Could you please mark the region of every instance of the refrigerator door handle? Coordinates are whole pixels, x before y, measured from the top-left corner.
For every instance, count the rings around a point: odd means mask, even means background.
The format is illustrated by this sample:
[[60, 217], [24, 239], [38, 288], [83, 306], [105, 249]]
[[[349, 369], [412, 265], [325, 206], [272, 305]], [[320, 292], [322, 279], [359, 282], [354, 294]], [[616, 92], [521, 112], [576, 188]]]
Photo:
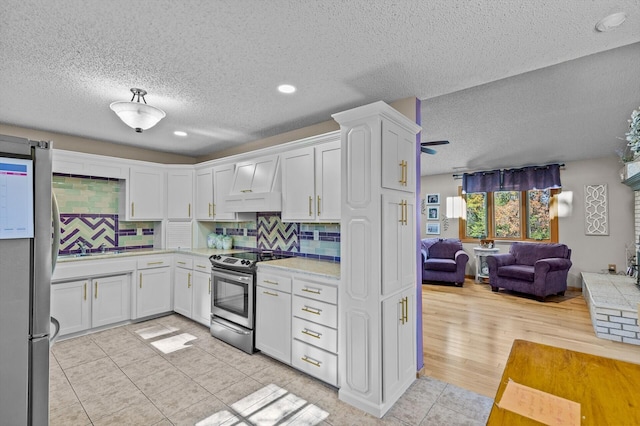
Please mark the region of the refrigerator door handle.
[[51, 322], [55, 327], [55, 332], [50, 336], [49, 341], [49, 347], [51, 348], [57, 339], [58, 335], [60, 331], [60, 324], [58, 320], [54, 317], [51, 317]]

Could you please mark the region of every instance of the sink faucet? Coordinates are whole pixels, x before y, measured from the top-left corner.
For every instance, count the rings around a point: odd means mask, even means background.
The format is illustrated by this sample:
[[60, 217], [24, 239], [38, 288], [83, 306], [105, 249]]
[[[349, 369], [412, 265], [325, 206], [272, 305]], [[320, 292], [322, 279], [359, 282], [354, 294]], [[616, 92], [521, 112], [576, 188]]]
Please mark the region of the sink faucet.
[[87, 246], [84, 242], [80, 241], [78, 241], [77, 244], [81, 251], [81, 255], [86, 255], [87, 253]]
[[104, 254], [106, 251], [106, 247], [105, 243], [103, 243], [97, 248], [99, 248], [101, 253]]

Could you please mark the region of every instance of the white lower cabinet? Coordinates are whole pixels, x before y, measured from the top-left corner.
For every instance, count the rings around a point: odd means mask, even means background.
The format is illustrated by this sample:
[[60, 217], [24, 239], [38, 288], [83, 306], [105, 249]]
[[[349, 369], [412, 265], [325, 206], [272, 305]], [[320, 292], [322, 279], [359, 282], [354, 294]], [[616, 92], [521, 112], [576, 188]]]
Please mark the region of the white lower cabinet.
[[263, 271], [259, 270], [257, 276], [256, 319], [256, 347], [266, 354], [334, 386], [338, 385], [338, 344], [337, 281], [326, 278], [320, 275], [296, 272], [292, 270], [275, 273], [265, 267]]
[[321, 380], [334, 386], [338, 386], [337, 329], [338, 325], [337, 294], [337, 287], [330, 284], [325, 280], [306, 274], [295, 274], [293, 280], [293, 295], [292, 308], [293, 320], [292, 365], [297, 368]]
[[177, 257], [174, 261], [174, 306], [173, 310], [178, 313], [187, 317], [191, 318], [192, 314], [192, 302], [193, 294], [192, 283], [193, 279], [192, 260], [185, 257]]
[[383, 397], [391, 399], [399, 398], [410, 383], [415, 379], [416, 371], [414, 362], [415, 358], [415, 296], [414, 289], [410, 288], [395, 296], [390, 297], [382, 302], [382, 314], [383, 332], [382, 336], [383, 380], [385, 385]]
[[92, 281], [92, 327], [98, 327], [128, 320], [130, 319], [130, 288], [128, 275], [121, 275], [112, 277], [94, 278]]
[[287, 275], [282, 275], [270, 273], [264, 273], [259, 271], [257, 275], [256, 300], [256, 348], [266, 354], [287, 364], [291, 364], [291, 277]]
[[56, 284], [51, 285], [51, 316], [56, 318], [60, 324], [60, 328], [59, 335], [61, 336], [86, 330], [90, 328], [90, 309], [89, 280], [74, 281]]
[[192, 311], [191, 318], [196, 321], [204, 325], [209, 326], [211, 317], [211, 284], [211, 273], [202, 272], [195, 270], [193, 275], [192, 300]]
[[170, 256], [138, 260], [138, 268], [136, 292], [136, 310], [135, 319], [172, 311], [171, 297], [172, 293], [171, 270]]
[[116, 275], [118, 276], [98, 277], [54, 284], [51, 287], [51, 315], [60, 321], [60, 336], [66, 335], [125, 321], [130, 320], [130, 275]]

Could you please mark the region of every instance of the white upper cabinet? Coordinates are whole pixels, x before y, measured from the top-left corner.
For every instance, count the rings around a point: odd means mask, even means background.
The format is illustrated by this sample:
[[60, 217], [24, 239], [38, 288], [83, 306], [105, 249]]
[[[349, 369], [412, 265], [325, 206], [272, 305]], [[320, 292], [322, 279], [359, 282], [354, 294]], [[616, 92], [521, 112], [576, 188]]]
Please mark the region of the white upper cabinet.
[[194, 172], [192, 167], [187, 168], [172, 168], [167, 171], [167, 216], [168, 220], [193, 219], [193, 200]]
[[389, 121], [382, 121], [382, 186], [386, 188], [399, 190], [409, 192], [415, 192], [416, 140], [416, 136], [404, 131], [400, 126], [393, 122]]
[[[126, 197], [120, 197], [121, 205], [121, 216], [128, 220], [162, 220], [164, 216], [164, 169], [160, 167], [147, 167], [137, 166], [130, 169], [129, 179], [126, 182]], [[125, 200], [124, 204], [121, 202]]]
[[234, 164], [230, 164], [226, 165], [213, 167], [213, 216], [214, 220], [229, 220], [233, 221], [237, 219], [236, 213], [227, 210], [226, 202], [226, 198], [230, 193], [234, 175]]
[[195, 212], [195, 218], [198, 220], [213, 220], [213, 168], [206, 168], [204, 169], [197, 169], [195, 173], [196, 175], [196, 189]]
[[314, 221], [316, 216], [314, 204], [315, 196], [314, 147], [307, 147], [282, 154], [282, 221]]
[[229, 195], [225, 199], [226, 203], [225, 209], [230, 212], [281, 211], [281, 185], [279, 169], [279, 155], [270, 155], [236, 163], [233, 181]]
[[332, 142], [326, 143], [313, 147], [307, 147], [291, 151], [281, 155], [282, 167], [282, 221], [314, 222], [338, 222], [340, 218], [340, 140]]
[[127, 179], [129, 174], [129, 165], [123, 162], [119, 159], [95, 155], [54, 149], [52, 155], [53, 162], [52, 165], [54, 173], [72, 174], [86, 176], [92, 176], [121, 179]]
[[234, 180], [230, 194], [255, 193], [262, 193], [271, 191], [274, 183], [276, 171], [278, 163], [278, 155], [272, 155], [242, 162], [236, 164]]

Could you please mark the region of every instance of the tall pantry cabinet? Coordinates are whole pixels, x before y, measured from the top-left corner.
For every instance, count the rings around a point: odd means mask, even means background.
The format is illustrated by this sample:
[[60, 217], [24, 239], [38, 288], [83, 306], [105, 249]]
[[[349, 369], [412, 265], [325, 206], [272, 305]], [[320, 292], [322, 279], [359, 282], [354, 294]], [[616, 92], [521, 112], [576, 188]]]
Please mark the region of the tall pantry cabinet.
[[416, 154], [416, 134], [420, 131], [420, 127], [384, 102], [377, 102], [333, 115], [341, 129], [342, 210], [341, 215], [341, 264], [339, 347], [340, 399], [381, 418], [416, 378], [416, 311], [415, 307], [416, 265], [416, 184], [415, 180]]

